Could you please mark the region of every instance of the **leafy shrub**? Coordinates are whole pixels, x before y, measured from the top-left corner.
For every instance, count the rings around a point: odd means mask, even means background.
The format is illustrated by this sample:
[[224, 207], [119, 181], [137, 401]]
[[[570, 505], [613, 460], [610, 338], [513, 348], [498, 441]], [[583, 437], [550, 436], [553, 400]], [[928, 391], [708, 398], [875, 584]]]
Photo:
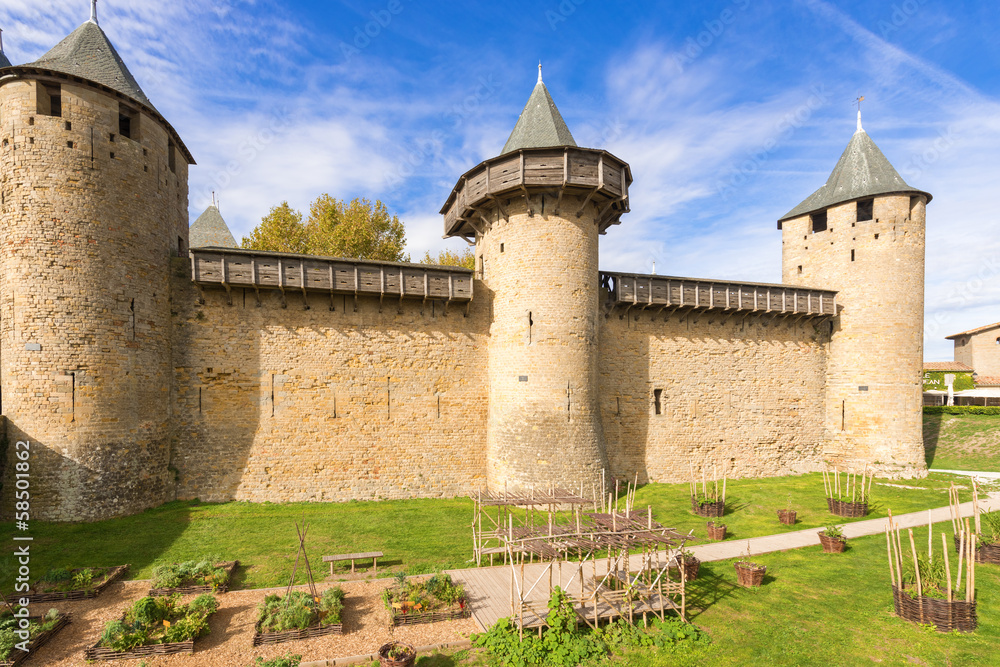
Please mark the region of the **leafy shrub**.
[[981, 514], [981, 526], [980, 545], [986, 545], [1000, 543], [1000, 511]]
[[843, 533], [842, 528], [844, 527], [834, 524], [832, 524], [825, 527], [823, 531], [827, 537], [834, 539], [839, 539], [843, 537]]
[[70, 569], [66, 568], [55, 568], [50, 570], [43, 576], [41, 580], [48, 583], [56, 584], [72, 580], [73, 575]]
[[398, 574], [395, 587], [383, 590], [382, 599], [385, 607], [395, 614], [393, 603], [404, 603], [403, 614], [409, 609], [423, 612], [450, 607], [464, 602], [465, 598], [464, 587], [453, 582], [448, 574], [439, 573], [426, 580], [420, 580], [412, 579], [408, 581], [402, 578], [402, 585]]
[[987, 415], [1000, 415], [1000, 407], [968, 406], [926, 406], [922, 409], [924, 414], [945, 414], [960, 415], [964, 414]]
[[320, 598], [319, 607], [320, 612], [325, 615], [324, 623], [331, 624], [336, 624], [341, 623], [341, 616], [344, 605], [343, 601], [345, 596], [344, 591], [339, 587], [334, 587], [325, 591]]
[[88, 590], [92, 587], [95, 571], [91, 568], [83, 568], [73, 575], [73, 588], [76, 590]]
[[272, 660], [266, 661], [262, 657], [258, 657], [249, 667], [299, 667], [302, 657], [301, 655], [286, 654], [285, 656], [273, 658]]
[[189, 613], [201, 614], [207, 617], [216, 611], [219, 607], [219, 603], [216, 597], [207, 593], [203, 593], [195, 598], [188, 606]]
[[184, 616], [173, 622], [166, 630], [164, 637], [165, 643], [181, 642], [196, 638], [204, 634], [208, 631], [208, 622], [207, 617], [198, 613], [193, 613]]
[[180, 594], [169, 596], [145, 597], [138, 600], [126, 611], [124, 621], [111, 621], [104, 628], [100, 645], [118, 651], [128, 651], [143, 645], [180, 642], [194, 639], [208, 632], [208, 617], [218, 609], [218, 601], [210, 594], [200, 595], [188, 605], [179, 605]]
[[531, 665], [549, 665], [559, 667], [574, 667], [588, 660], [603, 658], [611, 651], [620, 652], [632, 649], [657, 647], [660, 651], [671, 652], [710, 643], [708, 635], [677, 618], [654, 619], [650, 628], [642, 628], [620, 619], [599, 630], [580, 630], [572, 601], [564, 591], [556, 586], [549, 602], [548, 626], [544, 629], [540, 639], [535, 633], [526, 633], [521, 641], [517, 627], [507, 618], [500, 619], [487, 633], [472, 636], [473, 645], [485, 649], [497, 660], [512, 667], [527, 667]]
[[178, 563], [162, 564], [153, 568], [153, 588], [176, 588], [195, 585], [210, 585], [214, 591], [225, 583], [228, 576], [226, 569], [213, 564], [219, 560], [211, 558], [202, 558]]
[[305, 629], [317, 622], [319, 614], [319, 605], [313, 597], [304, 591], [293, 591], [283, 598], [275, 594], [266, 596], [263, 603], [258, 607], [261, 629], [266, 632], [280, 632]]

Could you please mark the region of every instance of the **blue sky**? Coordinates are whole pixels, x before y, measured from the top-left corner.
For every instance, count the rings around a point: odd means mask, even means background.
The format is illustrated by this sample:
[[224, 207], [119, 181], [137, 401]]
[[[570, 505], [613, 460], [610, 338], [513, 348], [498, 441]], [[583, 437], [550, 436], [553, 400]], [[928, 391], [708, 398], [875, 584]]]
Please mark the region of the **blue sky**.
[[[381, 198], [406, 222], [411, 256], [463, 244], [443, 238], [439, 209], [461, 173], [500, 151], [535, 81], [539, 59], [547, 85], [579, 145], [606, 148], [632, 164], [631, 213], [602, 239], [601, 268], [663, 274], [779, 283], [781, 238], [774, 222], [824, 182], [855, 128], [853, 99], [864, 94], [864, 127], [910, 185], [935, 194], [928, 213], [925, 359], [952, 359], [950, 334], [1000, 319], [1000, 235], [996, 234], [1000, 139], [1000, 23], [993, 3], [925, 0], [830, 2], [819, 0], [612, 3], [593, 0], [449, 4], [400, 0], [307, 1], [303, 0], [99, 0], [99, 21], [154, 104], [176, 127], [199, 163], [190, 173], [192, 221], [219, 193], [222, 213], [238, 238], [250, 231], [271, 206], [286, 199], [302, 210], [323, 191], [342, 198]], [[16, 65], [39, 57], [89, 16], [89, 0], [6, 0], [0, 8], [5, 52]]]

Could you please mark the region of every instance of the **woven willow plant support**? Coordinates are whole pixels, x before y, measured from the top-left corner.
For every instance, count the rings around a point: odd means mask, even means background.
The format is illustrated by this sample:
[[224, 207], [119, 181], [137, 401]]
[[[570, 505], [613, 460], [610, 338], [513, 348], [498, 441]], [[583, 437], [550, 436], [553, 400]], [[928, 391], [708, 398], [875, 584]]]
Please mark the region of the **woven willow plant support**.
[[867, 515], [872, 483], [874, 478], [874, 473], [869, 475], [866, 466], [860, 477], [855, 473], [843, 473], [839, 470], [823, 472], [824, 487], [829, 511], [834, 515], [852, 518], [860, 518]]
[[698, 486], [693, 465], [689, 465], [690, 475], [689, 482], [692, 511], [697, 515], [708, 518], [715, 518], [722, 517], [725, 511], [726, 489], [728, 473], [728, 463], [723, 463], [721, 493], [720, 490], [718, 474], [718, 463], [713, 463], [713, 476], [712, 485], [708, 485], [706, 465], [701, 467], [701, 480], [702, 494], [700, 500], [698, 496]]
[[[961, 536], [956, 578], [953, 586], [950, 554], [945, 533], [941, 533], [946, 576], [946, 590], [935, 592], [947, 594], [945, 598], [925, 596], [925, 584], [922, 580], [913, 529], [907, 529], [909, 540], [909, 556], [912, 560], [915, 581], [909, 582], [904, 580], [903, 567], [905, 549], [900, 534], [900, 528], [893, 519], [890, 511], [885, 532], [895, 611], [898, 616], [915, 623], [932, 624], [941, 632], [956, 630], [963, 632], [973, 632], [977, 626], [975, 584], [975, 569], [974, 546], [978, 535], [971, 531], [967, 519], [964, 532]], [[933, 562], [933, 540], [929, 538], [928, 562]], [[928, 534], [932, 535], [932, 524], [928, 522]]]
[[[956, 551], [960, 551], [962, 536], [964, 530], [961, 518], [959, 490], [952, 481], [949, 491], [949, 506], [954, 535], [953, 539]], [[1000, 543], [979, 544], [975, 550], [975, 561], [982, 563], [1000, 564]], [[972, 497], [974, 529], [977, 535], [982, 535], [981, 521], [982, 509], [979, 504], [978, 493], [978, 485], [975, 479], [972, 479], [973, 493]]]

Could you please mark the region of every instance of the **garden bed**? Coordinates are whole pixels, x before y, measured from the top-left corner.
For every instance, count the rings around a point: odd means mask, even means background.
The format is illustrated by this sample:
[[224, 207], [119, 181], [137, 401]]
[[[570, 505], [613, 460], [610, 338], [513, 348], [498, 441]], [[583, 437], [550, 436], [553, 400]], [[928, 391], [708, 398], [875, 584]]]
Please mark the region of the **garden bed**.
[[[0, 659], [0, 667], [13, 667], [20, 664], [29, 657], [36, 651], [43, 646], [63, 628], [69, 623], [71, 617], [67, 614], [56, 614], [53, 625], [47, 629], [30, 638], [27, 652], [21, 651], [15, 647], [11, 650], [11, 655], [4, 659]], [[45, 617], [29, 617], [29, 621], [37, 623], [41, 623], [45, 622]]]
[[467, 603], [464, 587], [453, 583], [449, 575], [439, 573], [427, 579], [406, 581], [405, 577], [398, 577], [396, 586], [383, 591], [383, 602], [390, 615], [390, 624], [394, 627], [469, 618], [472, 612]]
[[[26, 594], [7, 596], [7, 600], [12, 603], [23, 597], [29, 598], [29, 604], [38, 604], [47, 602], [70, 601], [95, 598], [112, 583], [123, 576], [129, 565], [111, 567], [83, 568], [52, 570], [47, 576], [53, 574], [62, 581], [51, 581], [44, 578], [35, 582]], [[67, 590], [53, 590], [61, 585], [72, 587]], [[96, 579], [98, 574], [102, 575], [100, 579]], [[100, 583], [94, 584], [94, 578]], [[58, 573], [66, 574], [64, 578]]]
[[187, 605], [179, 605], [180, 594], [169, 596], [147, 596], [137, 601], [124, 613], [119, 621], [112, 621], [106, 624], [100, 640], [84, 651], [86, 660], [107, 660], [138, 659], [153, 656], [194, 652], [195, 639], [208, 632], [208, 619], [218, 608], [218, 602], [214, 596], [207, 594], [200, 595]]
[[847, 502], [828, 497], [827, 500], [829, 510], [833, 515], [849, 518], [862, 518], [866, 516], [868, 512], [868, 502]]
[[[992, 543], [990, 544], [984, 544], [976, 548], [976, 562], [985, 563], [1000, 564], [1000, 543]], [[956, 552], [960, 551], [960, 537], [956, 534], [954, 541]]]
[[[158, 580], [157, 575], [159, 574], [165, 578], [169, 576], [169, 573], [164, 576], [163, 568], [181, 568], [172, 573], [175, 579], [180, 576], [182, 585], [174, 586], [164, 586], [151, 588], [148, 593], [149, 596], [171, 595], [177, 593], [184, 595], [202, 593], [226, 593], [234, 571], [239, 565], [239, 561], [233, 561], [214, 563], [215, 571], [223, 570], [215, 575], [211, 574], [198, 574], [196, 568], [197, 564], [192, 561], [186, 563], [167, 565], [154, 569], [154, 587]], [[205, 583], [196, 583], [200, 578]]]
[[699, 501], [695, 496], [691, 496], [691, 507], [693, 512], [698, 516], [710, 518], [717, 518], [723, 516], [725, 508], [725, 501], [713, 501], [703, 500]]
[[292, 591], [284, 597], [269, 594], [258, 607], [258, 617], [252, 642], [253, 646], [267, 645], [330, 635], [339, 635], [343, 633], [342, 613], [344, 605], [344, 591], [339, 587], [333, 587], [324, 592], [322, 596], [314, 596], [304, 591]]
[[962, 632], [974, 632], [978, 624], [976, 601], [955, 600], [951, 602], [945, 599], [925, 596], [913, 597], [908, 590], [893, 586], [894, 605], [896, 614], [903, 619], [920, 624], [933, 624], [939, 632], [949, 632], [955, 630]]

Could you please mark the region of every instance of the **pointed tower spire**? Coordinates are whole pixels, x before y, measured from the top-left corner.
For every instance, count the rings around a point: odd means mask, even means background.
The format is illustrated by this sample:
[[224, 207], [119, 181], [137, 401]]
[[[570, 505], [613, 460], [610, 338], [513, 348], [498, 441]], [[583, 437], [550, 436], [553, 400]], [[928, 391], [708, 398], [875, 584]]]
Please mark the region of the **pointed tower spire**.
[[864, 96], [859, 96], [856, 101], [858, 107], [857, 118], [857, 132], [863, 132], [861, 117], [861, 103], [865, 100]]
[[933, 198], [930, 194], [912, 187], [905, 182], [867, 133], [861, 128], [859, 115], [858, 129], [851, 139], [825, 184], [797, 206], [779, 219], [779, 229], [782, 222], [802, 215], [812, 213], [843, 203], [872, 196], [903, 193], [926, 196], [928, 202]]
[[208, 247], [218, 247], [235, 248], [239, 247], [228, 226], [221, 215], [216, 202], [213, 198], [213, 202], [189, 228], [189, 244], [191, 248]]
[[7, 58], [3, 52], [2, 29], [0, 29], [0, 68], [12, 66], [11, 62]]
[[97, 17], [97, 0], [91, 0], [91, 15], [89, 21], [95, 25], [99, 25]]
[[533, 148], [577, 145], [542, 80], [541, 62], [539, 62], [538, 80], [516, 124], [501, 153], [504, 154], [525, 148]]

